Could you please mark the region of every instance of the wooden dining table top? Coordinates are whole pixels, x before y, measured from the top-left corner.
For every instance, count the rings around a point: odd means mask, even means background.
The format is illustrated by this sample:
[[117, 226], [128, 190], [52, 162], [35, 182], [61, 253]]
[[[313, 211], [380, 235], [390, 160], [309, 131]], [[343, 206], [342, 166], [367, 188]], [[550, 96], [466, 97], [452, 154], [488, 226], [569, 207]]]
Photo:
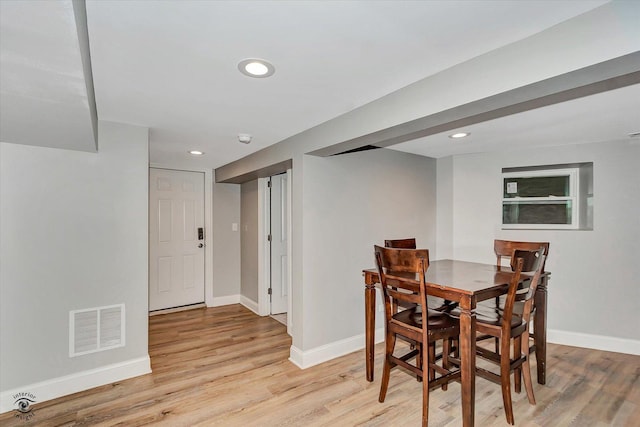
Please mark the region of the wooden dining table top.
[[[425, 275], [428, 293], [454, 292], [455, 294], [473, 296], [480, 301], [505, 293], [513, 274], [508, 266], [499, 271], [496, 265], [446, 259], [442, 260], [431, 261]], [[409, 282], [419, 283], [419, 279], [414, 273], [388, 272], [387, 277], [393, 279]], [[369, 276], [373, 283], [379, 283], [378, 269], [367, 269], [362, 272]], [[523, 280], [532, 277], [523, 274]]]

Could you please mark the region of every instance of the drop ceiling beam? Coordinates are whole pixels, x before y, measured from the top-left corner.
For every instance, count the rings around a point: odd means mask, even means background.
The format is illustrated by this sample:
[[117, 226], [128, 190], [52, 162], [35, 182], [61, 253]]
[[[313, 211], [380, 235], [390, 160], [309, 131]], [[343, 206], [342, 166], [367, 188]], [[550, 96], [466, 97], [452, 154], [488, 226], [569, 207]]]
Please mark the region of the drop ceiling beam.
[[404, 142], [440, 133], [458, 129], [475, 124], [575, 99], [640, 83], [640, 52], [639, 51], [511, 90], [468, 103], [446, 110], [351, 139], [307, 153], [313, 155], [324, 157], [367, 146], [387, 147]]

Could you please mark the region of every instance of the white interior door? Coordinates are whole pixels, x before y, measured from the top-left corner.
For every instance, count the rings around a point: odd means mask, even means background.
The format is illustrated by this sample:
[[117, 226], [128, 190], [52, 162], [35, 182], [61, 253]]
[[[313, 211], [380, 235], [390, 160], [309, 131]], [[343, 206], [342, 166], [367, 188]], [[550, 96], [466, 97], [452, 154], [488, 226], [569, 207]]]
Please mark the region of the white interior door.
[[[150, 168], [149, 209], [149, 248], [150, 254], [149, 287], [149, 310], [151, 311], [194, 304], [204, 302], [204, 173]], [[198, 234], [201, 227], [202, 235]]]
[[288, 265], [289, 261], [288, 254], [288, 219], [287, 174], [282, 174], [271, 177], [270, 199], [271, 245], [271, 314], [287, 313], [288, 309], [288, 291], [289, 287], [288, 278]]

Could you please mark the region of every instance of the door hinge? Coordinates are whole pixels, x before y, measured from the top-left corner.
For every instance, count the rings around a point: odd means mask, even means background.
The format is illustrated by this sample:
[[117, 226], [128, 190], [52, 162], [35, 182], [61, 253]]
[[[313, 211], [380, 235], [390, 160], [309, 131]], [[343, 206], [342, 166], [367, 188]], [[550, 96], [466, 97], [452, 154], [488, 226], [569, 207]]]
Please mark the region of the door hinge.
[[268, 288], [268, 294], [271, 295], [272, 295], [272, 288]]
[[270, 233], [267, 237], [267, 239], [270, 243], [272, 240], [272, 236]]
[[270, 179], [267, 184], [268, 188], [271, 188], [272, 186], [272, 182]]

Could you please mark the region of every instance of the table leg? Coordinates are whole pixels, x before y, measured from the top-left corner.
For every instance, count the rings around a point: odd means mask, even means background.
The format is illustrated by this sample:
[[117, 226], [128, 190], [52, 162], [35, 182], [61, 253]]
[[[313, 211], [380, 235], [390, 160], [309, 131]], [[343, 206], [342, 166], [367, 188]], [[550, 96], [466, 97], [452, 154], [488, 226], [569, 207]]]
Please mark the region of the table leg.
[[460, 338], [461, 386], [461, 391], [463, 426], [468, 427], [474, 426], [475, 398], [475, 363], [476, 343], [475, 339], [476, 333], [476, 320], [475, 307], [472, 307], [469, 297], [460, 300]]
[[366, 377], [367, 381], [372, 382], [374, 378], [374, 364], [375, 342], [375, 307], [376, 301], [375, 288], [375, 284], [367, 284], [365, 287], [365, 339]]
[[536, 289], [535, 300], [535, 304], [536, 310], [534, 318], [534, 331], [535, 349], [537, 365], [537, 380], [539, 384], [546, 384], [546, 354], [547, 330], [546, 326], [547, 298], [547, 277], [543, 277], [540, 283]]

